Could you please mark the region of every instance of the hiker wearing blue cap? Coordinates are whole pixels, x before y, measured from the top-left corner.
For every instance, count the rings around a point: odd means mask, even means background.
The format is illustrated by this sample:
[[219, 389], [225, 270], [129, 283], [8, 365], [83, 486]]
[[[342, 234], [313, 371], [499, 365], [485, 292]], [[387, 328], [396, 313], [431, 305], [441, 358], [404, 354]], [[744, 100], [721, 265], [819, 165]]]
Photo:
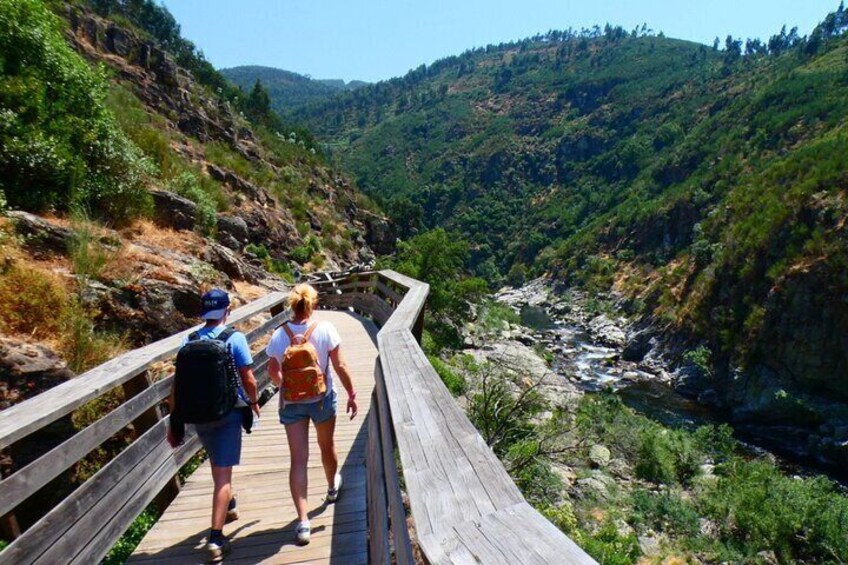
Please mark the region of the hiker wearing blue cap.
[[181, 444], [183, 432], [182, 423], [193, 423], [200, 440], [210, 459], [214, 485], [212, 511], [211, 530], [206, 546], [212, 562], [220, 562], [229, 550], [229, 544], [222, 532], [224, 524], [239, 518], [231, 486], [232, 467], [240, 462], [243, 419], [245, 415], [252, 421], [249, 406], [258, 419], [257, 384], [251, 367], [253, 360], [245, 334], [226, 327], [226, 319], [230, 312], [230, 297], [224, 290], [214, 289], [202, 295], [201, 318], [206, 321], [204, 326], [187, 337], [177, 357], [171, 400], [171, 425], [168, 431], [168, 441], [173, 446]]

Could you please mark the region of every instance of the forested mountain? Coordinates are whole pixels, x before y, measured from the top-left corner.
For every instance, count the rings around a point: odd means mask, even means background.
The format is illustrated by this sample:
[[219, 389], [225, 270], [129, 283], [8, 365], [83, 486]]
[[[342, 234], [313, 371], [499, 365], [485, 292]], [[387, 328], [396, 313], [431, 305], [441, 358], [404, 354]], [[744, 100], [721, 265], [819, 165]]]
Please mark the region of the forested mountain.
[[326, 100], [341, 92], [354, 90], [368, 84], [361, 81], [352, 81], [348, 82], [338, 79], [315, 79], [292, 72], [271, 67], [259, 66], [240, 66], [220, 70], [221, 74], [234, 83], [246, 92], [250, 92], [258, 80], [269, 94], [272, 109], [281, 114], [297, 110], [307, 104]]
[[[767, 42], [727, 38], [712, 48], [638, 30], [631, 32], [609, 26], [580, 32], [553, 32], [518, 42], [476, 49], [305, 109], [298, 114], [368, 193], [382, 202], [409, 236], [417, 229], [442, 226], [469, 240], [476, 273], [496, 283], [501, 275], [518, 284], [529, 274], [554, 273], [556, 280], [597, 291], [622, 290], [636, 312], [676, 335], [705, 340], [713, 354], [716, 381], [723, 381], [731, 406], [746, 406], [739, 416], [808, 418], [814, 428], [824, 416], [806, 392], [848, 399], [847, 347], [848, 244], [846, 237], [848, 166], [848, 19], [842, 5], [806, 38], [784, 28]], [[739, 367], [749, 370], [744, 381], [732, 378]]]

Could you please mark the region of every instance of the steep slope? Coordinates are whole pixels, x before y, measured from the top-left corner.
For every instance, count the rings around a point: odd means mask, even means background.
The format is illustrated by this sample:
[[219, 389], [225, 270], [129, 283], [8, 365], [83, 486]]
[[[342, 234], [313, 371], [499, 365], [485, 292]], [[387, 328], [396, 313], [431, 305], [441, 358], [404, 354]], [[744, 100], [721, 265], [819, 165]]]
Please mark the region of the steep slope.
[[846, 425], [848, 312], [846, 308], [848, 245], [845, 238], [848, 119], [848, 16], [840, 5], [808, 39], [783, 31], [767, 43], [751, 42], [743, 56], [741, 42], [728, 37], [724, 50], [612, 28], [575, 34], [555, 32], [513, 44], [478, 49], [304, 110], [299, 116], [324, 138], [338, 160], [353, 172], [364, 189], [383, 202], [402, 226], [445, 226], [459, 232], [474, 245], [478, 274], [498, 281], [498, 272], [517, 284], [527, 274], [552, 273], [558, 281], [598, 291], [623, 291], [634, 311], [688, 348], [700, 340], [708, 345], [706, 370], [686, 377], [686, 391], [718, 400], [740, 421], [801, 422], [814, 436], [819, 452], [834, 452], [833, 441], [846, 441], [832, 429]]
[[259, 66], [240, 66], [220, 70], [221, 74], [248, 93], [258, 80], [269, 93], [272, 109], [281, 114], [285, 114], [295, 111], [308, 104], [323, 101], [341, 92], [354, 90], [368, 84], [361, 81], [351, 81], [347, 83], [339, 79], [331, 79], [317, 80], [292, 72], [271, 67]]
[[213, 285], [227, 287], [241, 300], [256, 296], [264, 288], [278, 288], [297, 271], [344, 267], [374, 260], [374, 249], [386, 252], [394, 238], [384, 218], [368, 210], [369, 203], [297, 133], [276, 132], [242, 118], [236, 89], [225, 82], [179, 34], [179, 27], [165, 9], [152, 2], [53, 2], [2, 0], [0, 7], [0, 106], [4, 120], [0, 128], [0, 207], [0, 235], [6, 260], [0, 274], [1, 303], [0, 330], [6, 338], [42, 343], [61, 353], [74, 371], [84, 370], [122, 348], [141, 345], [193, 324], [201, 288]]

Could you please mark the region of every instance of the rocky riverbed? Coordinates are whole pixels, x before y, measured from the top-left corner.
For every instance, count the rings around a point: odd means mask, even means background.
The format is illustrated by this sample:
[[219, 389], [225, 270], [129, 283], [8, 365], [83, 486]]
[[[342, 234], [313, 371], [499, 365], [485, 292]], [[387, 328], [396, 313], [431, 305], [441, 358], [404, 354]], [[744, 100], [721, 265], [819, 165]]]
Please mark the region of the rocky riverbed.
[[[845, 417], [846, 407], [840, 403], [798, 393], [786, 398], [787, 391], [762, 376], [762, 371], [749, 375], [736, 375], [728, 386], [699, 373], [696, 367], [686, 363], [673, 364], [671, 358], [680, 359], [680, 352], [669, 351], [652, 328], [638, 328], [609, 305], [600, 311], [585, 294], [574, 290], [555, 293], [545, 279], [538, 279], [520, 288], [502, 290], [495, 296], [498, 301], [509, 306], [521, 315], [521, 324], [505, 324], [494, 337], [490, 334], [484, 339], [471, 333], [466, 340], [466, 348], [477, 357], [491, 361], [511, 357], [525, 359], [516, 363], [527, 365], [529, 356], [548, 356], [548, 370], [556, 376], [548, 379], [546, 386], [575, 395], [611, 388], [632, 408], [666, 425], [685, 426], [725, 422], [733, 426], [739, 438], [756, 449], [763, 448], [783, 456], [794, 465], [822, 470], [844, 483], [848, 477], [848, 421]], [[780, 418], [788, 414], [799, 414], [804, 417]], [[604, 304], [615, 304], [614, 296]]]

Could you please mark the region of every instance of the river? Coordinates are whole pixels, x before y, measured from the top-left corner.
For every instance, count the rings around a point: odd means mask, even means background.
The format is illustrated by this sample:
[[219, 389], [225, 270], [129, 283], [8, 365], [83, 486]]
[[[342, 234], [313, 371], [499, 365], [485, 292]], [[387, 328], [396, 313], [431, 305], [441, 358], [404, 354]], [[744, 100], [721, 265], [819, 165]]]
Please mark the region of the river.
[[[520, 310], [521, 324], [544, 336], [544, 345], [553, 355], [552, 370], [563, 378], [567, 378], [586, 393], [595, 393], [608, 389], [614, 390], [624, 403], [639, 413], [670, 427], [683, 427], [691, 429], [701, 425], [726, 423], [732, 425], [725, 415], [685, 397], [655, 375], [641, 370], [628, 363], [620, 361], [621, 350], [597, 342], [578, 324], [552, 318], [543, 307], [524, 304]], [[755, 429], [734, 427], [735, 435], [745, 449], [753, 455], [772, 453], [787, 473], [809, 476], [823, 473], [848, 487], [848, 473], [843, 469], [821, 465], [781, 449], [780, 441]]]

